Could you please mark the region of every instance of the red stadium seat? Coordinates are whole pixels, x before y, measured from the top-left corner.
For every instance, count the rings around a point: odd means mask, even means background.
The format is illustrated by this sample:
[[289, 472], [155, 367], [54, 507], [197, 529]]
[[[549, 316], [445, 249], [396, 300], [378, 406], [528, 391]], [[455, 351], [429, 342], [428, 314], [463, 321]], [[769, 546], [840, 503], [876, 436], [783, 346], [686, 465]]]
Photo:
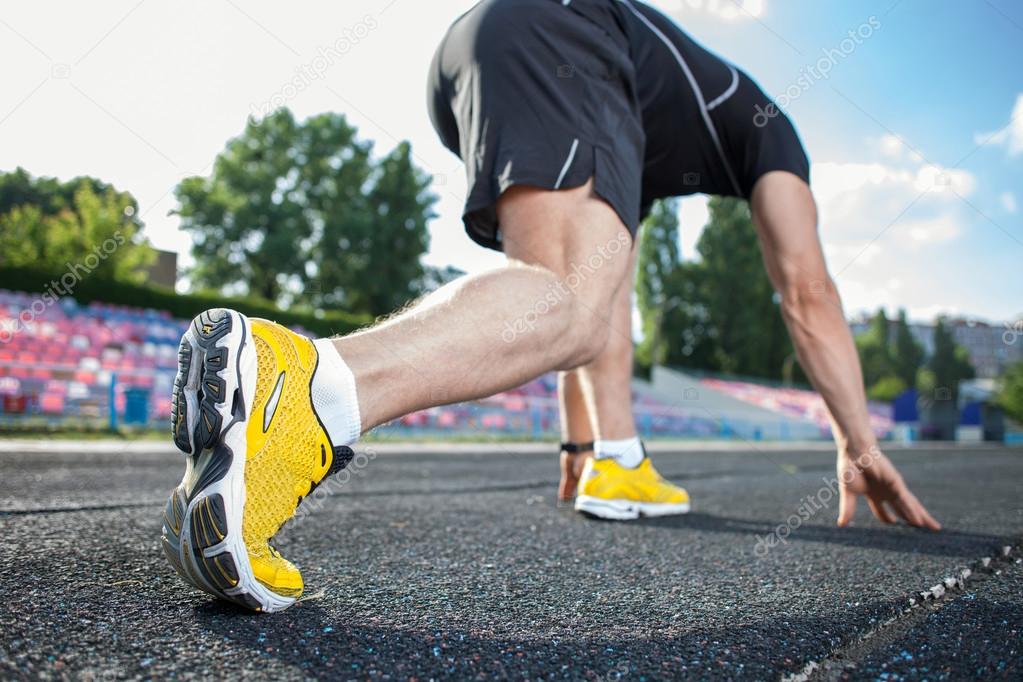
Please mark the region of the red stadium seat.
[[27, 396], [21, 395], [5, 395], [3, 398], [3, 411], [8, 414], [22, 414], [27, 411], [28, 401]]

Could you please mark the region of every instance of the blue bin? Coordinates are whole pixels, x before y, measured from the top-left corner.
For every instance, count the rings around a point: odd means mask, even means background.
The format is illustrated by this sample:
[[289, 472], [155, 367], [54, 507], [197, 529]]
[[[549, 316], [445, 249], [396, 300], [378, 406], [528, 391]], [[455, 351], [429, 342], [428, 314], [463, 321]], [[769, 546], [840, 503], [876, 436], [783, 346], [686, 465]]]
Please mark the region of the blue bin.
[[125, 401], [124, 424], [145, 424], [148, 422], [149, 410], [149, 403], [150, 395], [148, 390], [137, 388], [125, 389]]

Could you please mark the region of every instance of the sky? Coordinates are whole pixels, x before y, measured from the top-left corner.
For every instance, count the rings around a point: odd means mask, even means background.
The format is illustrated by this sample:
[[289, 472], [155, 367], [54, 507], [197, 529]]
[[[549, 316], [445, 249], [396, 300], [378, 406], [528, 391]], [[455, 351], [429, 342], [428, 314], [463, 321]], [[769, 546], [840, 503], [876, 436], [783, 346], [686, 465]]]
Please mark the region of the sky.
[[[850, 3], [833, 0], [661, 0], [654, 3], [703, 44], [749, 72], [792, 117], [812, 160], [812, 185], [820, 207], [820, 231], [831, 270], [851, 316], [883, 306], [892, 311], [904, 306], [915, 321], [946, 313], [1003, 322], [1023, 317], [1023, 3], [1011, 1], [891, 0]], [[33, 174], [65, 178], [92, 174], [137, 197], [147, 236], [156, 247], [179, 252], [187, 265], [190, 240], [178, 227], [173, 189], [183, 177], [207, 174], [218, 151], [244, 128], [246, 117], [284, 103], [301, 118], [325, 111], [342, 111], [381, 155], [401, 140], [410, 140], [417, 164], [433, 175], [438, 201], [427, 262], [475, 272], [501, 265], [502, 256], [479, 248], [465, 236], [459, 217], [466, 187], [461, 162], [438, 143], [425, 107], [425, 75], [434, 50], [450, 22], [475, 3], [471, 0], [361, 0], [280, 3], [267, 0], [107, 0], [102, 3], [57, 2], [5, 3], [0, 12], [0, 172], [22, 166]], [[682, 250], [690, 258], [708, 213], [704, 196], [682, 201]]]

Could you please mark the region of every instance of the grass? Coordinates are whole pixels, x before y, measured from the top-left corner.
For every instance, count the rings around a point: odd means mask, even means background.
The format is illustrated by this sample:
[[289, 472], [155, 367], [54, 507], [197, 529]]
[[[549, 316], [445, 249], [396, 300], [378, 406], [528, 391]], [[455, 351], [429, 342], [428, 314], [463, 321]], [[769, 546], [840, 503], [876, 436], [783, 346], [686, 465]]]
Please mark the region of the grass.
[[[121, 427], [112, 432], [105, 423], [85, 420], [57, 423], [42, 419], [32, 421], [23, 418], [16, 421], [0, 420], [0, 439], [79, 441], [115, 440], [132, 441], [170, 441], [170, 430], [168, 426]], [[494, 432], [467, 431], [462, 433], [440, 432], [417, 432], [403, 429], [399, 431], [379, 430], [368, 433], [359, 440], [364, 443], [415, 442], [428, 443], [433, 442], [464, 443], [513, 443], [536, 442], [530, 434], [513, 434]], [[557, 436], [545, 433], [546, 439], [554, 441]]]
[[88, 441], [107, 440], [141, 441], [169, 439], [169, 429], [143, 428], [121, 428], [115, 431], [105, 428], [82, 426], [54, 427], [47, 425], [22, 425], [12, 426], [8, 424], [3, 424], [0, 434], [0, 439]]

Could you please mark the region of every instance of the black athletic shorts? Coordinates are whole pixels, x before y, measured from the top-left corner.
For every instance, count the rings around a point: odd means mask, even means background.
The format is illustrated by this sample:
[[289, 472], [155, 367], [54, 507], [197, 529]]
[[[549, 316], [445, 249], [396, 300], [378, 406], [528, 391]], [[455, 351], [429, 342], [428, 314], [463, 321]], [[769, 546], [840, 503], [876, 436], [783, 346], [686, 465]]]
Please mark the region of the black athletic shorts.
[[463, 218], [468, 234], [483, 246], [502, 249], [495, 207], [500, 194], [517, 183], [553, 190], [580, 186], [593, 177], [595, 192], [613, 208], [633, 235], [655, 199], [697, 193], [749, 198], [756, 180], [768, 171], [784, 169], [809, 182], [809, 162], [791, 122], [745, 73], [700, 46], [673, 22], [650, 7], [631, 0], [483, 0], [453, 23], [436, 53], [430, 69], [428, 99], [431, 118], [444, 144], [465, 162], [469, 188]]

